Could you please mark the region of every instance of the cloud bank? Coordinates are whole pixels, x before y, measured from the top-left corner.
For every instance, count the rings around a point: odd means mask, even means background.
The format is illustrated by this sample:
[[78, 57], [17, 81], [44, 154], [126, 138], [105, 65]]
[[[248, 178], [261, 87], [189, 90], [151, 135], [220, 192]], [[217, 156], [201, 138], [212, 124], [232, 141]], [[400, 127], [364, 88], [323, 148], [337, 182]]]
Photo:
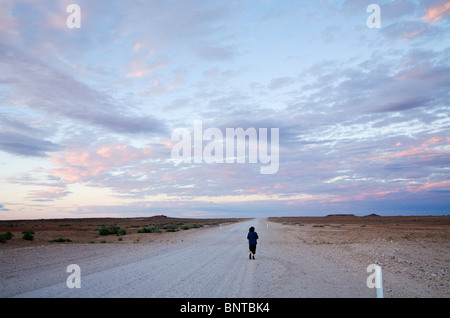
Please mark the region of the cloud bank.
[[[449, 214], [449, 134], [450, 50], [447, 39], [450, 28], [449, 1], [381, 1], [381, 29], [369, 29], [366, 25], [368, 1], [261, 2], [197, 1], [129, 1], [112, 5], [105, 1], [80, 1], [82, 29], [68, 29], [65, 23], [69, 1], [6, 0], [0, 10], [0, 177], [3, 182], [0, 210], [1, 218], [115, 215], [123, 216], [163, 214], [177, 216], [217, 216], [324, 215], [332, 213], [377, 214]], [[275, 175], [260, 175], [259, 165], [245, 164], [190, 163], [176, 164], [171, 157], [171, 132], [178, 127], [192, 130], [195, 120], [201, 120], [205, 128], [217, 128], [224, 136], [227, 128], [279, 128], [279, 169]]]

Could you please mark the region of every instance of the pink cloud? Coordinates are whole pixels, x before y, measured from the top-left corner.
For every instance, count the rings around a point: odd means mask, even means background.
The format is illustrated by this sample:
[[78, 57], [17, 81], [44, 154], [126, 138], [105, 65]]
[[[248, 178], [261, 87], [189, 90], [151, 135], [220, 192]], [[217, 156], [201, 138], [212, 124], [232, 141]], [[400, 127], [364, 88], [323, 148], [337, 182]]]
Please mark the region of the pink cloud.
[[404, 41], [410, 40], [411, 39], [419, 35], [422, 31], [418, 30], [413, 30], [415, 31], [407, 32], [402, 33], [402, 37]]
[[334, 203], [347, 202], [356, 201], [360, 201], [364, 200], [368, 198], [376, 198], [383, 197], [389, 194], [398, 192], [398, 189], [391, 190], [387, 190], [375, 189], [375, 190], [358, 194], [356, 195], [344, 196], [336, 198], [329, 200], [329, 202]]
[[431, 138], [425, 141], [422, 145], [424, 147], [426, 147], [430, 145], [435, 145], [441, 142], [443, 140], [440, 138], [434, 137], [432, 138]]
[[337, 197], [333, 198], [327, 201], [322, 201], [321, 204], [332, 203], [337, 203], [357, 201], [362, 201], [369, 198], [381, 198], [393, 193], [399, 193], [403, 191], [407, 191], [411, 193], [417, 193], [426, 191], [430, 191], [436, 189], [446, 189], [450, 188], [450, 181], [438, 181], [433, 183], [417, 185], [408, 185], [393, 189], [389, 190], [385, 190], [381, 188], [374, 189], [360, 194]]
[[51, 188], [47, 190], [41, 190], [31, 191], [29, 194], [31, 197], [43, 199], [47, 199], [51, 200], [61, 198], [69, 194], [70, 193], [69, 191], [65, 191], [65, 189], [57, 188], [51, 187], [53, 188]]
[[383, 159], [396, 158], [409, 156], [427, 153], [429, 153], [430, 152], [419, 147], [417, 147], [411, 149], [395, 153], [393, 153], [385, 155], [378, 156], [370, 158], [368, 159], [374, 160]]
[[135, 53], [139, 51], [139, 49], [144, 45], [141, 43], [136, 43], [133, 48], [133, 53]]
[[46, 22], [49, 27], [61, 30], [67, 30], [67, 24], [66, 22], [67, 16], [63, 15], [59, 12], [49, 12], [46, 18]]
[[[373, 160], [381, 160], [388, 159], [401, 158], [415, 156], [419, 156], [419, 160], [429, 160], [434, 158], [439, 155], [443, 155], [442, 154], [447, 151], [431, 147], [433, 146], [440, 145], [449, 141], [442, 138], [436, 137], [432, 137], [422, 142], [420, 146], [415, 147], [405, 150], [399, 152], [395, 152], [383, 155], [371, 157], [368, 159]], [[401, 142], [396, 144], [397, 147], [401, 146]]]
[[[266, 193], [266, 190], [268, 190], [268, 187], [266, 186], [261, 186], [257, 187], [251, 187], [246, 189], [246, 192], [249, 193], [253, 193], [262, 194]], [[270, 194], [270, 191], [269, 192]]]
[[443, 19], [450, 14], [450, 2], [446, 2], [445, 4], [438, 6], [430, 8], [422, 18], [423, 21], [427, 22], [432, 25], [433, 24]]
[[424, 191], [429, 191], [435, 189], [442, 189], [449, 188], [450, 186], [450, 181], [439, 181], [441, 182], [428, 183], [430, 184], [413, 186], [408, 186], [407, 189], [409, 192], [416, 193]]
[[167, 61], [163, 60], [159, 60], [154, 62], [149, 65], [143, 65], [142, 61], [135, 61], [131, 62], [130, 69], [127, 74], [126, 76], [127, 78], [134, 77], [144, 77], [154, 72], [159, 69], [163, 68], [167, 66]]
[[18, 29], [19, 22], [16, 17], [10, 14], [14, 6], [14, 2], [10, 0], [8, 1], [2, 1], [0, 8], [0, 34], [5, 38], [14, 41], [18, 41], [21, 37], [20, 33]]
[[53, 175], [63, 178], [66, 183], [74, 183], [84, 181], [90, 177], [95, 176], [103, 172], [119, 168], [134, 161], [146, 159], [151, 155], [151, 148], [148, 146], [142, 149], [131, 147], [124, 145], [117, 145], [115, 146], [104, 146], [92, 151], [65, 151], [61, 153], [55, 153], [52, 157], [52, 162], [57, 167], [51, 171]]
[[417, 78], [423, 77], [424, 75], [430, 72], [430, 68], [423, 66], [421, 67], [414, 67], [403, 69], [401, 71], [398, 75], [394, 77], [395, 80], [400, 81]]

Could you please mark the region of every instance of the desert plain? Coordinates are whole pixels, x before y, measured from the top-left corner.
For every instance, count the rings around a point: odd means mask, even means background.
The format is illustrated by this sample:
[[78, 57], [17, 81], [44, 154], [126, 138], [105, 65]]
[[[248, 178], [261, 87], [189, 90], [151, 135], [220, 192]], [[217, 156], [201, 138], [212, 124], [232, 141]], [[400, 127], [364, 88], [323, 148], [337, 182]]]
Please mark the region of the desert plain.
[[[0, 221], [0, 235], [9, 232], [13, 235], [0, 245], [0, 293], [2, 297], [72, 297], [65, 285], [65, 267], [72, 262], [84, 264], [85, 288], [73, 297], [311, 297], [373, 297], [376, 292], [366, 287], [367, 268], [371, 263], [382, 266], [384, 297], [449, 298], [450, 294], [449, 266], [450, 262], [450, 216], [377, 216], [332, 215], [324, 217], [278, 217], [262, 219], [184, 219], [161, 216], [145, 218], [109, 218], [20, 220]], [[256, 261], [249, 261], [245, 237], [249, 225], [255, 225], [260, 236]], [[100, 286], [104, 280], [99, 277], [114, 277], [118, 271], [123, 274], [121, 283], [104, 286], [98, 291], [88, 286], [91, 279], [93, 286]], [[24, 240], [24, 232], [31, 232], [33, 239]], [[109, 234], [106, 229], [118, 231]], [[187, 281], [199, 283], [182, 284]], [[164, 290], [164, 285], [173, 287]], [[160, 286], [153, 289], [148, 286]]]

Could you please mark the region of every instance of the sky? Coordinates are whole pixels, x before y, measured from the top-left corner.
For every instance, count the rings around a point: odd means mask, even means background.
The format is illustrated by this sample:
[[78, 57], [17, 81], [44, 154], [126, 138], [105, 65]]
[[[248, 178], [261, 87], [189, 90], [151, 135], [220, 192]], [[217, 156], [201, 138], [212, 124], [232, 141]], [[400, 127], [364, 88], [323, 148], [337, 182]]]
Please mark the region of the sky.
[[[309, 216], [347, 213], [358, 215], [450, 215], [450, 1], [441, 0], [380, 0], [312, 1], [126, 0], [2, 0], [0, 8], [0, 220], [16, 219], [149, 216], [162, 214], [174, 217], [214, 218], [231, 217]], [[241, 163], [233, 146], [226, 147], [226, 131], [239, 129], [256, 131], [256, 143], [248, 142]], [[261, 155], [262, 148], [279, 162], [271, 174], [260, 173], [268, 164]], [[174, 153], [188, 155], [185, 162], [175, 160]], [[367, 9], [370, 4], [377, 4], [380, 11]], [[215, 163], [205, 160], [209, 155], [218, 159]], [[257, 153], [256, 161], [250, 159], [250, 153]], [[175, 131], [185, 132], [175, 138]]]

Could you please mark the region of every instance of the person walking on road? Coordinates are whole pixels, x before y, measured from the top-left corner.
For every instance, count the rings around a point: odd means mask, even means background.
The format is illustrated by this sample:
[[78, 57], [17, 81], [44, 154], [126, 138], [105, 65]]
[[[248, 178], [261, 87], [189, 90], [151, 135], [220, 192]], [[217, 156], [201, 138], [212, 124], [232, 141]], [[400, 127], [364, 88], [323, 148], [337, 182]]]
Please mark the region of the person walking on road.
[[255, 228], [254, 227], [250, 227], [249, 232], [247, 236], [247, 238], [249, 242], [249, 259], [255, 259], [256, 250], [257, 240], [259, 238], [257, 232], [255, 232]]

